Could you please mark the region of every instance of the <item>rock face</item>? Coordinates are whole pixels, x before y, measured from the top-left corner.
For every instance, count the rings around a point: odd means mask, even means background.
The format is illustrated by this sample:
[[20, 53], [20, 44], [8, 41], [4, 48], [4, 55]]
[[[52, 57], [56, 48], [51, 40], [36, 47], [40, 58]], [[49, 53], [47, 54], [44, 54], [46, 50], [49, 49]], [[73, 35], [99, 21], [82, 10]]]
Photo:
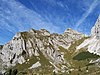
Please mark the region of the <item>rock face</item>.
[[91, 37], [96, 36], [97, 39], [100, 39], [100, 14], [94, 26], [91, 31], [91, 36], [93, 36]]
[[2, 50], [3, 46], [4, 45], [0, 45], [0, 50]]
[[[68, 68], [75, 66], [76, 63], [72, 62], [75, 61], [71, 58], [75, 55], [80, 52], [79, 50], [81, 48], [88, 51], [97, 55], [100, 55], [100, 15], [96, 22], [94, 26], [91, 30], [91, 37], [87, 39], [84, 35], [70, 28], [66, 30], [65, 31], [63, 34], [52, 33], [52, 34], [48, 31], [44, 29], [39, 30], [31, 29], [29, 31], [23, 32], [18, 32], [12, 39], [12, 40], [7, 43], [3, 46], [0, 46], [0, 72], [5, 72], [3, 71], [7, 68], [14, 67], [18, 66], [19, 68], [23, 69], [23, 66], [26, 66], [28, 70], [29, 69], [38, 69], [41, 67], [41, 68], [39, 71], [40, 72], [46, 69], [44, 69], [45, 67], [48, 71], [57, 72], [63, 72], [64, 74], [65, 70], [67, 73]], [[18, 64], [22, 65], [20, 68], [18, 65]], [[69, 61], [70, 59], [73, 60], [73, 61]], [[99, 61], [100, 61], [100, 59], [96, 59]], [[95, 61], [91, 62], [94, 63], [95, 63]], [[33, 71], [36, 72], [34, 71], [38, 72], [36, 70]], [[42, 67], [40, 66], [44, 66]], [[75, 69], [74, 71], [76, 71]], [[96, 62], [97, 64], [97, 61]]]
[[95, 54], [100, 55], [100, 16], [99, 16], [94, 26], [91, 30], [91, 37], [90, 38], [85, 40], [82, 44], [77, 47], [77, 49], [86, 48], [87, 48], [90, 53], [94, 53]]
[[1, 54], [1, 58], [3, 62], [2, 66], [8, 68], [12, 66], [16, 66], [16, 64], [22, 64], [26, 62], [27, 62], [28, 58], [32, 57], [33, 56], [39, 59], [36, 60], [39, 61], [42, 59], [38, 57], [40, 56], [41, 58], [41, 52], [45, 58], [50, 62], [53, 63], [53, 64], [55, 68], [60, 68], [60, 70], [62, 66], [58, 66], [59, 64], [63, 64], [67, 63], [64, 58], [64, 57], [63, 53], [60, 52], [59, 47], [60, 46], [64, 47], [66, 50], [71, 44], [71, 43], [82, 38], [83, 36], [84, 38], [84, 35], [75, 31], [71, 29], [67, 29], [64, 33], [65, 34], [55, 34], [57, 33], [50, 34], [50, 32], [44, 29], [38, 30], [30, 29], [32, 30], [30, 30], [26, 32], [20, 32], [16, 34], [13, 38], [13, 39], [3, 46]]
[[3, 63], [1, 57], [3, 45], [0, 45], [0, 73], [4, 71], [3, 70], [2, 63]]

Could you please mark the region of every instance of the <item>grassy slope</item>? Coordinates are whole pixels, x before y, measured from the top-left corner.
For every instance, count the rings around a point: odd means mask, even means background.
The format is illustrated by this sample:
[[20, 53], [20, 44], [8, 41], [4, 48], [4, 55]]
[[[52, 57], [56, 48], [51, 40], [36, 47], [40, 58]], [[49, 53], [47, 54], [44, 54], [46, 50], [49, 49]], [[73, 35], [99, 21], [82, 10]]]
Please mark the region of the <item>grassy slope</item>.
[[[99, 58], [99, 56], [97, 56], [88, 52], [84, 49], [80, 49], [79, 51], [75, 53], [76, 49], [76, 46], [80, 45], [85, 39], [86, 39], [88, 38], [83, 38], [79, 40], [74, 42], [69, 48], [68, 50], [63, 48], [62, 46], [59, 46], [60, 51], [63, 52], [64, 52], [64, 57], [66, 61], [70, 64], [72, 65], [68, 68], [71, 68], [68, 70], [73, 69], [74, 69], [73, 71], [69, 71], [69, 74], [67, 73], [56, 74], [59, 75], [90, 75], [88, 74], [93, 75], [99, 75], [100, 71], [99, 73], [99, 68], [98, 68], [94, 65], [88, 66], [88, 68], [89, 72], [86, 72], [87, 66], [88, 63], [89, 65], [89, 61], [92, 59], [93, 60], [97, 58]], [[14, 67], [12, 68], [14, 69], [18, 69], [19, 72], [18, 75], [33, 75], [31, 74], [35, 75], [39, 74], [37, 75], [54, 75], [53, 72], [52, 73], [54, 67], [49, 63], [48, 58], [47, 60], [41, 52], [39, 52], [40, 56], [37, 58], [40, 58], [40, 60], [36, 58], [38, 57], [32, 56], [30, 59], [29, 57], [30, 61], [29, 60], [28, 64], [24, 63], [22, 65], [18, 64]], [[30, 67], [35, 63], [38, 61], [41, 61], [39, 62], [43, 65], [42, 66], [35, 69], [29, 70], [27, 69]], [[24, 73], [27, 72], [26, 74]], [[98, 74], [95, 73], [97, 72]]]
[[98, 58], [99, 58], [99, 56], [92, 54], [88, 52], [84, 49], [80, 49], [78, 52], [74, 52], [76, 51], [76, 46], [80, 45], [85, 39], [86, 39], [88, 38], [83, 38], [75, 42], [70, 46], [68, 50], [63, 48], [64, 47], [59, 46], [61, 47], [59, 47], [60, 51], [65, 53], [64, 57], [69, 64], [71, 64], [70, 70], [71, 69], [75, 69], [71, 72], [70, 73], [69, 75], [87, 75], [92, 73], [95, 75], [94, 72], [99, 70], [99, 68], [98, 68], [94, 65], [88, 66], [89, 72], [86, 72], [87, 67], [87, 63], [88, 65], [91, 59], [94, 60]]
[[[48, 75], [48, 74], [52, 75], [54, 73], [52, 72], [54, 67], [49, 63], [48, 59], [46, 59], [42, 53], [43, 52], [39, 52], [40, 56], [36, 57], [37, 56], [33, 56], [29, 58], [26, 58], [30, 60], [26, 62], [28, 63], [18, 64], [17, 65], [7, 70], [9, 71], [11, 69], [13, 70], [16, 69], [18, 70], [18, 74], [16, 75], [33, 75], [31, 74], [35, 75], [36, 74], [37, 75], [37, 73], [40, 75], [41, 74], [46, 75], [44, 74]], [[27, 69], [37, 62], [38, 61], [40, 62], [42, 66], [39, 67], [31, 70]], [[9, 75], [8, 73], [7, 75]], [[38, 58], [39, 58], [40, 59], [38, 59]]]

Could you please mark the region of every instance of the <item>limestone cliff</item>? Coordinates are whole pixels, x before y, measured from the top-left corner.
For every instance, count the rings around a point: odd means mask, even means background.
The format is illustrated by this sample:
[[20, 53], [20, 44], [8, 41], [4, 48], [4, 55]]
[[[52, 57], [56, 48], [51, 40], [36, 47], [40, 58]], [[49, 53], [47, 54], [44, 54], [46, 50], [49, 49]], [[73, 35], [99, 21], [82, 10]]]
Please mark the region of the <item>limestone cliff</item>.
[[100, 55], [100, 16], [99, 16], [94, 26], [91, 30], [91, 37], [90, 38], [85, 40], [82, 44], [77, 47], [77, 49], [86, 48], [87, 48], [87, 49], [90, 53], [94, 53], [95, 54]]
[[[26, 63], [27, 66], [27, 63], [26, 62], [30, 60], [29, 58], [33, 57], [33, 55], [36, 60], [32, 59], [35, 61], [39, 63], [40, 64], [42, 63], [39, 61], [43, 61], [41, 62], [45, 61], [41, 59], [41, 54], [46, 58], [45, 60], [47, 59], [49, 64], [50, 64], [54, 67], [54, 71], [56, 71], [56, 72], [60, 70], [63, 70], [64, 72], [64, 65], [61, 64], [69, 64], [65, 61], [64, 56], [64, 54], [60, 51], [59, 47], [61, 46], [66, 49], [68, 49], [70, 47], [71, 43], [84, 37], [84, 35], [78, 32], [71, 29], [67, 29], [63, 34], [55, 34], [57, 33], [50, 34], [50, 32], [44, 29], [38, 30], [30, 29], [29, 31], [23, 32], [18, 32], [13, 38], [13, 39], [4, 45], [1, 52], [1, 58], [3, 62], [3, 67], [8, 68], [14, 66], [16, 66], [16, 64], [21, 64]], [[69, 65], [65, 66], [68, 67], [68, 66]]]

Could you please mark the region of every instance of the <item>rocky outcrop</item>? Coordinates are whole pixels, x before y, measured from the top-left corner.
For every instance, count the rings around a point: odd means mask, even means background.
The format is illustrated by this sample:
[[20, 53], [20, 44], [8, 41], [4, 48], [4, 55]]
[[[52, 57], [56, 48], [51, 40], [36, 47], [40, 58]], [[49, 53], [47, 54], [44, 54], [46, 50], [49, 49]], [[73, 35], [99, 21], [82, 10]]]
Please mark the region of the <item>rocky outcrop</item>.
[[100, 39], [100, 16], [99, 16], [94, 26], [91, 31], [91, 36], [93, 36], [91, 37], [96, 36], [97, 39]]
[[3, 45], [0, 45], [0, 74], [3, 75], [1, 73], [3, 72], [3, 68], [2, 63], [3, 63], [1, 57]]
[[0, 49], [4, 48], [3, 47], [3, 45], [0, 45]]
[[[71, 44], [71, 43], [82, 38], [83, 36], [84, 38], [84, 35], [77, 32], [71, 29], [67, 29], [64, 33], [65, 34], [55, 34], [57, 33], [50, 34], [50, 32], [44, 29], [38, 30], [30, 29], [32, 30], [30, 30], [26, 32], [20, 32], [16, 34], [13, 38], [13, 39], [3, 46], [1, 54], [1, 58], [3, 62], [3, 64], [2, 65], [7, 68], [13, 66], [14, 66], [19, 63], [20, 64], [22, 64], [26, 62], [28, 58], [34, 55], [36, 57], [40, 56], [41, 54], [39, 53], [42, 53], [49, 62], [51, 62], [58, 67], [57, 65], [60, 64], [65, 64], [66, 62], [64, 58], [64, 55], [60, 52], [59, 47], [60, 46], [64, 47], [66, 50]], [[60, 66], [59, 68], [61, 68]]]
[[90, 38], [85, 40], [82, 44], [77, 47], [77, 49], [86, 48], [90, 53], [94, 53], [95, 54], [100, 55], [100, 16], [99, 16], [94, 26], [91, 30], [91, 37]]
[[2, 50], [3, 46], [4, 45], [0, 45], [0, 52]]

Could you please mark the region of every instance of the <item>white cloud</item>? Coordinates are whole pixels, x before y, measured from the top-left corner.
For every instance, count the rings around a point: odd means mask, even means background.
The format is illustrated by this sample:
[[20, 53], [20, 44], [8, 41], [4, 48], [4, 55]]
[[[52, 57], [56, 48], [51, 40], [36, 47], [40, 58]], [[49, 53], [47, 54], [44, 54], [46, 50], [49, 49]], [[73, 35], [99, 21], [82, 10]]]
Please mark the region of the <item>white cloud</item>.
[[50, 30], [52, 32], [54, 32], [54, 30], [57, 31], [59, 31], [58, 29], [60, 28], [56, 26], [55, 27], [52, 23], [45, 21], [46, 20], [42, 17], [41, 16], [41, 15], [32, 10], [29, 9], [20, 3], [15, 1], [16, 0], [8, 0], [10, 1], [6, 0], [1, 0], [0, 13], [0, 28], [6, 30], [4, 29], [8, 30], [13, 33], [20, 31], [27, 30], [31, 28], [40, 29], [40, 28], [44, 28]]
[[40, 1], [44, 1], [52, 6], [53, 6], [57, 5], [56, 0], [42, 0]]
[[64, 6], [62, 2], [57, 2], [58, 6], [62, 7], [63, 9], [64, 7]]
[[[4, 35], [2, 36], [0, 36], [0, 44], [3, 44], [11, 39], [12, 35], [12, 34], [16, 34], [18, 32], [27, 30], [31, 28], [38, 29], [39, 29], [43, 28], [48, 30], [53, 33], [54, 32], [59, 32], [61, 30], [60, 27], [56, 26], [50, 21], [46, 20], [46, 18], [44, 18], [39, 14], [33, 10], [31, 10], [26, 7], [20, 3], [15, 1], [16, 0], [8, 0], [10, 1], [6, 0], [0, 0], [0, 32], [2, 32], [0, 35]], [[49, 19], [48, 17], [47, 19]], [[3, 37], [4, 36], [6, 37]]]
[[98, 4], [98, 0], [94, 0], [92, 4], [90, 6], [88, 10], [83, 14], [81, 19], [77, 22], [75, 26], [76, 26], [76, 29], [80, 26], [89, 15], [96, 7]]

